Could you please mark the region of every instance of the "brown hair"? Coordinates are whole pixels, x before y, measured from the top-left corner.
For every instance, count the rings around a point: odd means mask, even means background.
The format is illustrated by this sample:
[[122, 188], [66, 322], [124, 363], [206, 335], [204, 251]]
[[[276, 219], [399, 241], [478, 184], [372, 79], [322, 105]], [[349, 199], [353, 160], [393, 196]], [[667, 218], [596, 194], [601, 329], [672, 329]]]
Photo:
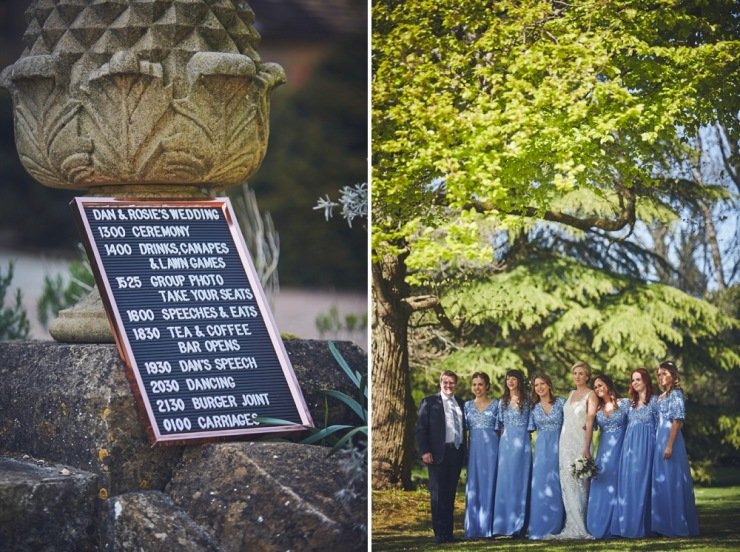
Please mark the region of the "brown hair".
[[[640, 374], [646, 387], [646, 394], [645, 403], [648, 404], [654, 392], [650, 376], [647, 370], [643, 368], [638, 368], [632, 371], [631, 376], [636, 373]], [[629, 395], [632, 400], [632, 406], [636, 407], [639, 400], [639, 394], [633, 387], [630, 379]]]
[[474, 372], [471, 377], [471, 381], [477, 378], [482, 379], [485, 383], [487, 388], [490, 388], [490, 378], [487, 373], [481, 372]]
[[[615, 408], [619, 408], [617, 399], [621, 396], [620, 395], [616, 388], [615, 384], [611, 377], [605, 374], [597, 374], [594, 378], [594, 386], [596, 381], [597, 380], [601, 380], [606, 386], [610, 401], [614, 406]], [[597, 410], [603, 410], [607, 402], [597, 395]]]
[[[672, 383], [671, 388], [665, 392], [669, 392], [674, 389], [678, 389], [681, 390], [680, 378], [678, 374], [677, 368], [674, 362], [670, 360], [665, 360], [659, 364], [658, 370], [663, 369], [667, 371], [671, 374], [672, 378]], [[657, 375], [657, 369], [656, 372]]]
[[441, 382], [443, 377], [445, 377], [445, 376], [454, 378], [456, 384], [458, 381], [458, 377], [456, 373], [452, 371], [448, 370], [446, 370], [441, 374], [439, 380], [441, 384]]
[[544, 381], [549, 388], [549, 400], [550, 404], [554, 403], [555, 399], [553, 392], [553, 386], [551, 378], [546, 374], [542, 373], [538, 373], [531, 379], [532, 383], [531, 406], [533, 406], [540, 402], [540, 397], [535, 391], [535, 383], [536, 379], [540, 379]]

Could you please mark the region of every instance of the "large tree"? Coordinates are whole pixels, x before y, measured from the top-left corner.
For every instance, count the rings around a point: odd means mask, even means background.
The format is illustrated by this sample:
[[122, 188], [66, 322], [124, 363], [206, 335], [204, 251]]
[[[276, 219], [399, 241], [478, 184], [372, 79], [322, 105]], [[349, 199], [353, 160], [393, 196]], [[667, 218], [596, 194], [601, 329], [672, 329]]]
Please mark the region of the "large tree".
[[[574, 275], [559, 291], [582, 289], [581, 294], [607, 303], [617, 289], [618, 302], [662, 343], [644, 351], [635, 349], [628, 358], [594, 333], [594, 328], [617, 323], [607, 304], [596, 305], [600, 322], [577, 295], [532, 320], [499, 318], [495, 328], [508, 328], [501, 338], [513, 340], [511, 328], [547, 322], [551, 341], [578, 330], [580, 347], [619, 365], [672, 349], [677, 333], [698, 332], [707, 336], [706, 353], [724, 368], [736, 365], [738, 356], [717, 351], [717, 336], [737, 324], [697, 299], [695, 319], [677, 316], [693, 299], [674, 289], [652, 286], [638, 274], [643, 251], [630, 239], [640, 224], [667, 224], [679, 217], [682, 202], [710, 205], [729, 198], [721, 180], [698, 182], [672, 161], [676, 152], [694, 152], [700, 129], [717, 124], [735, 152], [738, 138], [739, 15], [734, 2], [607, 0], [533, 1], [421, 0], [373, 2], [373, 157], [372, 203], [373, 229], [372, 475], [374, 487], [409, 486], [414, 411], [409, 374], [408, 324], [414, 312], [428, 308], [436, 314], [435, 324], [459, 338], [467, 323], [487, 323], [494, 319], [487, 303], [478, 319], [453, 308], [456, 297], [482, 280], [496, 285], [509, 300], [514, 280], [544, 273]], [[533, 232], [548, 232], [562, 247], [528, 265], [533, 240]], [[621, 262], [612, 264], [587, 253], [590, 239], [615, 244]], [[646, 304], [676, 305], [672, 317], [657, 322], [644, 313]], [[578, 307], [594, 327], [578, 325], [572, 309]], [[521, 342], [517, 350], [523, 363], [535, 345]], [[567, 260], [566, 237], [583, 252]], [[499, 239], [506, 240], [505, 256], [495, 255]], [[491, 278], [496, 272], [508, 274], [502, 282]], [[472, 280], [464, 286], [453, 285], [462, 278]], [[443, 302], [440, 290], [451, 290]]]

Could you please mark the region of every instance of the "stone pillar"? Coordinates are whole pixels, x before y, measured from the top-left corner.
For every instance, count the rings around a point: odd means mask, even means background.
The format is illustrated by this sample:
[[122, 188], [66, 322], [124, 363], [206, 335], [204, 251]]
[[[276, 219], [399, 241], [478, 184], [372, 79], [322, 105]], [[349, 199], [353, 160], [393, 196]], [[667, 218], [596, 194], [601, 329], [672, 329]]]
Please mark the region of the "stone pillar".
[[[55, 188], [84, 190], [87, 195], [133, 198], [204, 198], [219, 193], [226, 187], [243, 183], [261, 164], [268, 142], [269, 92], [286, 79], [281, 66], [261, 61], [256, 49], [260, 38], [254, 27], [255, 14], [245, 1], [211, 0], [34, 0], [26, 12], [29, 25], [23, 37], [26, 48], [19, 59], [0, 73], [0, 85], [9, 90], [13, 100], [16, 146], [23, 166], [41, 184]], [[59, 340], [85, 342], [113, 341], [99, 298], [94, 296], [51, 326], [52, 335]]]

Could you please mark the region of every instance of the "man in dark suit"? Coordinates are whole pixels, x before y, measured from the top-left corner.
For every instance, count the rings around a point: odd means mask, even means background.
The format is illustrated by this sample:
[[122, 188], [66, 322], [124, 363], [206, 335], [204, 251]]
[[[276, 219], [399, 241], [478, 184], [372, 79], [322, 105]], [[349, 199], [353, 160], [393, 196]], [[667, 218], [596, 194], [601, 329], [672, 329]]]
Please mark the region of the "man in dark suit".
[[432, 522], [436, 543], [453, 542], [453, 513], [455, 496], [459, 478], [465, 457], [466, 441], [465, 437], [464, 402], [454, 395], [457, 384], [457, 374], [446, 370], [440, 377], [440, 393], [424, 398], [420, 405], [416, 429], [416, 441], [421, 458], [428, 468], [431, 499]]

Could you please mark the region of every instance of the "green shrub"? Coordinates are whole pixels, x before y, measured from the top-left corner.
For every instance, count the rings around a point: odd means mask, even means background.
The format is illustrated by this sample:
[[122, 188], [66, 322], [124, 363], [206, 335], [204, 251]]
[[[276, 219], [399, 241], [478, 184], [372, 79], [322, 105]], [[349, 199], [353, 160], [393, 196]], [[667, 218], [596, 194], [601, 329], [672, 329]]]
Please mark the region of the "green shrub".
[[11, 261], [5, 274], [0, 269], [0, 299], [2, 302], [2, 308], [0, 311], [0, 339], [5, 340], [26, 338], [29, 332], [29, 322], [25, 310], [22, 305], [22, 295], [20, 289], [16, 289], [15, 300], [8, 306], [6, 306], [6, 295], [10, 287], [14, 272], [14, 266]]

